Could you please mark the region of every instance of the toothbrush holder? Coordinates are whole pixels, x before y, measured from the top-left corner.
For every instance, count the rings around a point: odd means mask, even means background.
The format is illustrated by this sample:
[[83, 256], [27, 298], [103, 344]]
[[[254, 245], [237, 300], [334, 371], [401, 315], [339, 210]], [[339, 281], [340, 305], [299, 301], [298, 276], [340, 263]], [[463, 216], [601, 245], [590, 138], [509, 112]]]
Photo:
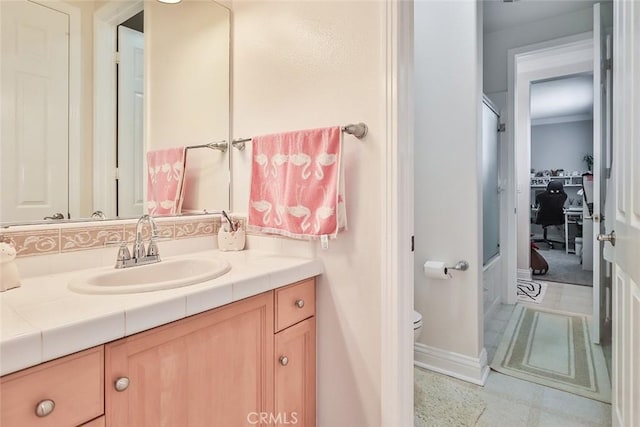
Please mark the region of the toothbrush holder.
[[227, 231], [222, 227], [218, 232], [218, 249], [222, 251], [239, 251], [244, 249], [245, 245], [246, 237], [246, 233], [244, 229], [239, 229], [235, 231]]

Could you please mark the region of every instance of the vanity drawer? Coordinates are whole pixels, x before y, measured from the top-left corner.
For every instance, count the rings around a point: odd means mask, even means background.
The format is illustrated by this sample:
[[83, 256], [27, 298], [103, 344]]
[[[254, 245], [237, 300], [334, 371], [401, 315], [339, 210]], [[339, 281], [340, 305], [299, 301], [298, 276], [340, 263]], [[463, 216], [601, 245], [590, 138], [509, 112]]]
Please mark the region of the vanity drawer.
[[[104, 411], [104, 346], [99, 346], [0, 378], [0, 394], [2, 398], [0, 404], [0, 426], [76, 426], [100, 416]], [[36, 412], [39, 405], [42, 412], [39, 417]]]
[[305, 319], [315, 315], [315, 277], [275, 290], [275, 322], [276, 332], [280, 331]]

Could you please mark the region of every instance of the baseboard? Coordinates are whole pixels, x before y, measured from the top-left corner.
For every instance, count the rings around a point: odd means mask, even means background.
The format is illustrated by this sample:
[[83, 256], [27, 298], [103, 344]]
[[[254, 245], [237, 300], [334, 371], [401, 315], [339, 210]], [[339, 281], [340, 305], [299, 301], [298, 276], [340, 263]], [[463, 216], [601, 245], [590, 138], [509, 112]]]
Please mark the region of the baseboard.
[[417, 366], [466, 381], [481, 386], [485, 384], [489, 371], [489, 367], [487, 364], [487, 354], [484, 347], [479, 357], [475, 358], [460, 354], [425, 345], [417, 342], [414, 346], [414, 364]]
[[532, 274], [530, 269], [522, 269], [518, 268], [517, 271], [517, 279], [519, 279], [531, 281], [532, 279]]

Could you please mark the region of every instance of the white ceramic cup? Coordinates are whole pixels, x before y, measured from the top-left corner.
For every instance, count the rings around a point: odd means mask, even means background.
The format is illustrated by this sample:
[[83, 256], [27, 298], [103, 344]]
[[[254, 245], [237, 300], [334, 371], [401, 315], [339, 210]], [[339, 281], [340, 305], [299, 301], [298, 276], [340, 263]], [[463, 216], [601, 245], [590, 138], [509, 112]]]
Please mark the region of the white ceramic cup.
[[218, 246], [219, 250], [224, 251], [239, 251], [244, 249], [245, 245], [246, 238], [246, 234], [244, 229], [239, 229], [235, 231], [225, 231], [222, 227], [218, 233]]

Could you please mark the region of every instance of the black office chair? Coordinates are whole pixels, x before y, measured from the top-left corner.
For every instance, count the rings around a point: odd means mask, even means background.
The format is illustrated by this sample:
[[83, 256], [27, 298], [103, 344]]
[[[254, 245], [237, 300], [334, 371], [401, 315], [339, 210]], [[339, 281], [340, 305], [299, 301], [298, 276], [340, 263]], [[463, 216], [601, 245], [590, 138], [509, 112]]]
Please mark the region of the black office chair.
[[543, 226], [543, 238], [534, 240], [534, 242], [546, 242], [553, 250], [553, 244], [556, 243], [565, 245], [565, 241], [554, 241], [547, 238], [547, 227], [552, 226], [565, 225], [564, 206], [567, 196], [563, 188], [563, 182], [551, 180], [547, 186], [546, 191], [541, 193], [536, 196], [536, 204], [538, 207], [538, 211], [535, 223]]

